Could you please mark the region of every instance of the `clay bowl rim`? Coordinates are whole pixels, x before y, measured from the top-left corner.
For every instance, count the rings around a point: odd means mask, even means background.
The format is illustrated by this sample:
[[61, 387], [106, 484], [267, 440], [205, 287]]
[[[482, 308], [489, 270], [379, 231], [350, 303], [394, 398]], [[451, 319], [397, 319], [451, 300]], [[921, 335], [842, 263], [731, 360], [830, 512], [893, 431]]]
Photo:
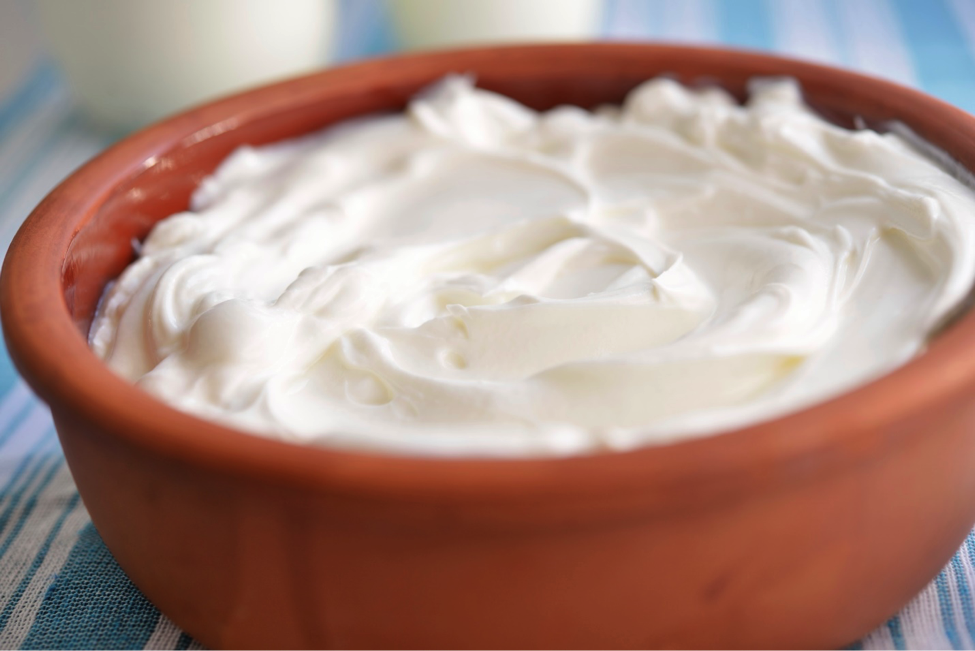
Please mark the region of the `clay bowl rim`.
[[158, 122], [118, 142], [69, 176], [32, 212], [11, 243], [0, 278], [0, 310], [8, 351], [21, 373], [55, 413], [87, 422], [87, 426], [164, 458], [239, 477], [375, 501], [497, 505], [514, 502], [544, 509], [558, 504], [605, 513], [607, 504], [660, 511], [786, 487], [865, 462], [916, 437], [925, 436], [924, 417], [975, 386], [975, 313], [966, 314], [915, 359], [879, 379], [827, 401], [760, 424], [705, 437], [617, 452], [554, 458], [441, 458], [339, 450], [292, 444], [251, 435], [177, 411], [113, 374], [90, 350], [72, 320], [62, 290], [62, 269], [70, 242], [117, 186], [190, 139], [203, 138], [303, 101], [314, 101], [314, 89], [326, 83], [338, 88], [364, 74], [392, 74], [437, 61], [475, 61], [493, 57], [557, 57], [565, 54], [676, 57], [708, 67], [746, 69], [750, 75], [787, 74], [839, 92], [881, 95], [896, 110], [927, 116], [923, 124], [955, 138], [949, 154], [967, 150], [970, 169], [975, 163], [975, 117], [923, 93], [856, 73], [769, 55], [724, 48], [706, 48], [653, 44], [593, 43], [588, 44], [491, 47], [394, 56], [326, 70], [223, 98]]

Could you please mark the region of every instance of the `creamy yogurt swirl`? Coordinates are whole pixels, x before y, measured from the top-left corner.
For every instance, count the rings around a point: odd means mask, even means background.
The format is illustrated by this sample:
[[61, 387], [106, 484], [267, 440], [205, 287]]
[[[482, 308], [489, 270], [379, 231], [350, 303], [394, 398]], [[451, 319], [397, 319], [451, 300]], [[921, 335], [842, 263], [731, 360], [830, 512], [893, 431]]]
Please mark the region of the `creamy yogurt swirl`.
[[297, 140], [234, 152], [194, 193], [190, 210], [159, 222], [141, 247], [140, 256], [105, 294], [91, 331], [90, 345], [117, 373], [178, 408], [266, 436], [333, 446], [440, 455], [556, 455], [619, 449], [704, 434], [756, 422], [820, 401], [891, 370], [920, 352], [931, 330], [965, 297], [975, 276], [975, 194], [897, 135], [845, 130], [825, 122], [803, 104], [797, 85], [787, 80], [762, 80], [743, 107], [719, 89], [691, 90], [663, 78], [634, 89], [623, 105], [590, 112], [570, 106], [540, 113], [453, 76], [415, 98], [403, 114], [352, 121]]

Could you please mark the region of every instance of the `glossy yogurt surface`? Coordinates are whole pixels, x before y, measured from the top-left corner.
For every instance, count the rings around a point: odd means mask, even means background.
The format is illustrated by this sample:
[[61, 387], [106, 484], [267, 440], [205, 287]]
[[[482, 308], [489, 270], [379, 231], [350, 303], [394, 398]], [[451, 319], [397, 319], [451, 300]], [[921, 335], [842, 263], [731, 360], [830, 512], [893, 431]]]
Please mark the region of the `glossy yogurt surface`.
[[90, 333], [90, 345], [116, 372], [180, 409], [270, 437], [340, 447], [438, 455], [559, 455], [618, 449], [707, 434], [770, 418], [830, 397], [891, 370], [923, 350], [927, 337], [967, 294], [975, 276], [975, 193], [900, 137], [834, 127], [811, 112], [790, 80], [759, 80], [744, 107], [718, 89], [689, 90], [668, 79], [652, 80], [633, 90], [623, 105], [590, 112], [568, 106], [540, 113], [453, 76], [420, 94], [402, 114], [355, 120], [294, 141], [236, 151], [196, 190], [190, 210], [157, 223], [135, 261], [106, 293]]

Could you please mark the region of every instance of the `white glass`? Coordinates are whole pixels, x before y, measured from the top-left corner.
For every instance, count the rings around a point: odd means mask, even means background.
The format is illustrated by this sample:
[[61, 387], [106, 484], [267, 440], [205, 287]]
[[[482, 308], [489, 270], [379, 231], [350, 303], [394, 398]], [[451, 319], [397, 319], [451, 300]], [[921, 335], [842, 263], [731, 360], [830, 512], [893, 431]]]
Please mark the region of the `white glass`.
[[97, 121], [121, 128], [136, 127], [187, 106], [246, 87], [313, 69], [324, 64], [331, 42], [335, 7], [331, 0], [37, 0], [38, 13], [51, 48], [84, 109]]

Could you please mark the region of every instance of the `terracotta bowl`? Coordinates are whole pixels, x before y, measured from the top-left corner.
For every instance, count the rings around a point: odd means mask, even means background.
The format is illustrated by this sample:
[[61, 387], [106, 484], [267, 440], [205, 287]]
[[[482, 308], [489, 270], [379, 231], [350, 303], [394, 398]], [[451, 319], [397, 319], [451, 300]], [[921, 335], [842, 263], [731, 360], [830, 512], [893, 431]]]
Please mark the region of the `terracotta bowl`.
[[108, 547], [135, 584], [168, 616], [207, 646], [220, 647], [832, 647], [854, 641], [898, 610], [933, 577], [963, 540], [975, 517], [975, 315], [965, 316], [936, 340], [925, 354], [886, 377], [828, 402], [764, 424], [704, 439], [622, 453], [534, 460], [437, 459], [340, 452], [261, 439], [173, 410], [115, 376], [88, 349], [85, 337], [100, 293], [133, 258], [131, 240], [144, 237], [157, 220], [186, 207], [193, 187], [235, 147], [296, 136], [352, 116], [401, 108], [414, 91], [449, 72], [475, 72], [480, 84], [542, 110], [565, 102], [587, 107], [621, 100], [628, 89], [664, 72], [690, 83], [707, 78], [741, 95], [748, 78], [758, 75], [792, 75], [801, 81], [810, 102], [836, 121], [899, 119], [975, 171], [975, 117], [918, 92], [852, 73], [753, 53], [647, 45], [592, 44], [467, 50], [386, 59], [330, 70], [217, 101], [140, 131], [84, 166], [47, 197], [21, 228], [4, 263], [0, 291], [4, 335], [17, 368], [52, 410], [67, 460], [93, 521]]

